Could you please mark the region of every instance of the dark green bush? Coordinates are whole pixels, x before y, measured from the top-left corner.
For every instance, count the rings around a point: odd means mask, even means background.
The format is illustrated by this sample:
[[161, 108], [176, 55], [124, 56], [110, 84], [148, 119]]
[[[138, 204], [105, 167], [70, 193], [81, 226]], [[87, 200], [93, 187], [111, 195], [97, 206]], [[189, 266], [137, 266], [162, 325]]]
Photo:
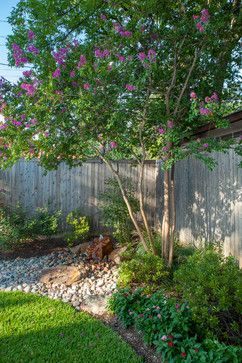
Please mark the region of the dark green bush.
[[163, 259], [158, 256], [154, 256], [153, 254], [146, 253], [144, 254], [136, 254], [131, 260], [122, 262], [119, 269], [119, 278], [118, 282], [120, 286], [124, 287], [129, 286], [133, 284], [145, 285], [150, 289], [157, 289], [161, 285], [167, 284], [168, 280], [169, 273], [166, 271], [165, 266]]
[[47, 208], [42, 208], [36, 209], [35, 213], [32, 217], [28, 217], [24, 210], [19, 206], [15, 208], [0, 208], [0, 244], [2, 248], [11, 248], [20, 243], [24, 242], [29, 239], [33, 238], [37, 236], [49, 236], [54, 234], [57, 232], [59, 219], [61, 212], [50, 213]]
[[[121, 243], [127, 243], [131, 241], [133, 229], [133, 225], [128, 212], [127, 207], [124, 201], [116, 180], [111, 178], [106, 181], [105, 184], [106, 185], [105, 190], [100, 196], [100, 207], [102, 215], [103, 223], [106, 227], [113, 229], [113, 234], [116, 239]], [[138, 202], [134, 195], [134, 190], [132, 184], [128, 178], [123, 178], [123, 183], [124, 183], [127, 196], [135, 214], [139, 209]]]
[[219, 253], [211, 249], [207, 249], [203, 251], [198, 251], [193, 255], [176, 271], [174, 275], [177, 288], [182, 294], [183, 298], [187, 300], [191, 308], [194, 320], [202, 330], [208, 337], [213, 336], [217, 336], [223, 339], [228, 340], [239, 338], [239, 324], [241, 324], [241, 318], [240, 314], [241, 310], [241, 272], [237, 263], [233, 257], [224, 257]]
[[189, 363], [239, 363], [242, 351], [239, 347], [229, 346], [212, 339], [198, 339], [196, 333], [192, 318], [191, 310], [186, 303], [177, 302], [174, 298], [166, 298], [161, 290], [151, 295], [146, 295], [144, 289], [139, 289], [133, 292], [129, 289], [121, 289], [112, 296], [109, 302], [109, 307], [117, 316], [120, 321], [126, 326], [130, 326], [134, 325], [142, 334], [145, 342], [150, 345], [153, 345], [161, 354], [163, 362], [176, 363], [184, 362]]

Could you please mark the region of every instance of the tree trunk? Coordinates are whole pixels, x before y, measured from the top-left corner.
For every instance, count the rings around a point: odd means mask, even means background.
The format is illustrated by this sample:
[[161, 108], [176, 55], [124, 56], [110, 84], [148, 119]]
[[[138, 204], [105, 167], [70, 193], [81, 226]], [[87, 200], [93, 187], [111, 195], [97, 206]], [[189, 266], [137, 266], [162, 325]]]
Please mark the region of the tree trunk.
[[114, 175], [116, 179], [118, 184], [124, 201], [127, 207], [130, 217], [135, 228], [142, 244], [146, 252], [150, 252], [149, 246], [147, 244], [141, 230], [135, 217], [134, 213], [130, 204], [121, 180], [117, 172], [113, 167], [110, 161], [104, 157], [99, 153], [100, 158], [102, 159], [109, 168], [110, 170]]
[[171, 219], [170, 226], [170, 236], [169, 247], [168, 266], [170, 267], [172, 266], [174, 253], [174, 244], [175, 230], [176, 218], [175, 199], [175, 193], [174, 186], [175, 188], [174, 182], [175, 170], [175, 166], [173, 163], [171, 171], [170, 190], [170, 206], [169, 204], [170, 210], [170, 221]]
[[163, 197], [164, 203], [163, 217], [162, 228], [162, 255], [165, 260], [168, 261], [168, 254], [170, 235], [170, 201], [169, 203], [170, 195], [170, 174], [169, 170], [165, 170], [164, 173], [164, 199]]
[[144, 171], [144, 161], [143, 159], [140, 165], [140, 172], [138, 185], [139, 199], [140, 210], [141, 214], [144, 224], [148, 237], [151, 249], [154, 255], [157, 255], [157, 252], [154, 245], [154, 242], [151, 230], [149, 225], [148, 222], [144, 207], [144, 195], [143, 191]]

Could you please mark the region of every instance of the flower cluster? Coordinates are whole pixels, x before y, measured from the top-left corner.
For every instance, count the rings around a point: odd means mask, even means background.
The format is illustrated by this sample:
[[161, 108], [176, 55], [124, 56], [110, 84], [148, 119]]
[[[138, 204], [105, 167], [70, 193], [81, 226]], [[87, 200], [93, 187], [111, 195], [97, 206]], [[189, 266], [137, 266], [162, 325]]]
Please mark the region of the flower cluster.
[[83, 67], [86, 63], [86, 59], [85, 55], [80, 55], [80, 56], [77, 68], [79, 69]]
[[132, 32], [127, 30], [122, 26], [118, 23], [117, 22], [113, 23], [114, 28], [116, 32], [120, 34], [122, 37], [126, 37], [128, 38], [132, 37], [133, 33]]
[[146, 60], [149, 60], [151, 62], [156, 62], [156, 58], [157, 54], [155, 50], [151, 49], [150, 49], [147, 54], [143, 52], [138, 53], [138, 59], [142, 61], [142, 62]]
[[18, 44], [14, 43], [12, 45], [13, 53], [13, 57], [15, 61], [15, 65], [18, 66], [20, 66], [26, 63], [28, 63], [28, 60], [25, 56], [24, 58], [24, 53], [22, 49]]
[[32, 44], [28, 46], [27, 49], [30, 53], [37, 55], [38, 55], [40, 51], [39, 50], [38, 48], [37, 48]]
[[106, 49], [102, 51], [98, 48], [95, 50], [95, 56], [98, 58], [105, 58], [110, 56], [110, 51]]
[[34, 96], [36, 91], [36, 89], [35, 85], [27, 83], [23, 83], [20, 85], [21, 89], [25, 90], [27, 95], [30, 96]]
[[197, 28], [199, 32], [204, 32], [205, 30], [204, 26], [208, 23], [210, 15], [208, 9], [203, 9], [200, 16], [196, 15], [193, 15], [193, 18], [196, 22], [196, 28]]
[[35, 33], [31, 30], [29, 30], [27, 35], [29, 40], [32, 40], [36, 38], [36, 37]]
[[64, 65], [65, 63], [66, 57], [68, 52], [68, 48], [64, 47], [66, 48], [61, 48], [55, 52], [53, 52], [53, 57], [58, 65]]

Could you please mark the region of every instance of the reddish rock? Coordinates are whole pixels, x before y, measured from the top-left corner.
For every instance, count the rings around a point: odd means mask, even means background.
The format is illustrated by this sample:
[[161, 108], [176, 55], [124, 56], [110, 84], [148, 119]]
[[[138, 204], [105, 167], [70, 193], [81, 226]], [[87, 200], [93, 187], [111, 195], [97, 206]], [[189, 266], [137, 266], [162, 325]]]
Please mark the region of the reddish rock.
[[110, 237], [109, 236], [105, 236], [101, 238], [95, 238], [92, 244], [87, 250], [88, 257], [94, 259], [101, 260], [105, 257], [109, 255], [113, 250], [113, 243]]

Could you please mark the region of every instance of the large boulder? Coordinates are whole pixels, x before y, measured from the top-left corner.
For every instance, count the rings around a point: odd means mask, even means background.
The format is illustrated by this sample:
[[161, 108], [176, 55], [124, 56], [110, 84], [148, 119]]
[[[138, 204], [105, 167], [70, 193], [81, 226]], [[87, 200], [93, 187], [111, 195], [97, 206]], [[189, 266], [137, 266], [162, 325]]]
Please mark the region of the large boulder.
[[49, 284], [53, 284], [51, 283], [58, 284], [71, 285], [75, 282], [81, 279], [81, 273], [80, 271], [77, 267], [73, 266], [60, 265], [62, 266], [57, 266], [53, 268], [47, 269], [49, 270], [44, 270], [41, 276], [39, 281], [42, 283]]
[[121, 247], [117, 248], [112, 251], [109, 255], [109, 259], [116, 264], [120, 264], [123, 259], [122, 254], [123, 256], [123, 254], [127, 249], [126, 245]]

